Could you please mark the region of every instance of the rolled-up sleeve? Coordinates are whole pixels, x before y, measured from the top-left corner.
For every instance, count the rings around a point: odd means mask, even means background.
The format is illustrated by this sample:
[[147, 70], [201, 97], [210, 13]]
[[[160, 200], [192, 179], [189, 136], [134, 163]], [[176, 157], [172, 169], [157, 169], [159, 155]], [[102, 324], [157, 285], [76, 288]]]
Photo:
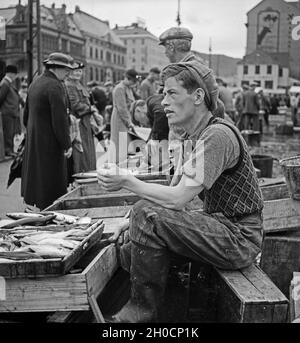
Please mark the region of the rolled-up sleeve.
[[220, 176], [225, 170], [233, 167], [237, 163], [239, 156], [239, 144], [237, 138], [231, 133], [229, 128], [220, 128], [214, 127], [206, 130], [198, 141], [196, 142], [195, 147], [190, 154], [185, 155], [185, 162], [182, 169], [182, 173], [184, 174], [193, 181], [192, 185], [202, 185], [205, 189], [209, 190]]

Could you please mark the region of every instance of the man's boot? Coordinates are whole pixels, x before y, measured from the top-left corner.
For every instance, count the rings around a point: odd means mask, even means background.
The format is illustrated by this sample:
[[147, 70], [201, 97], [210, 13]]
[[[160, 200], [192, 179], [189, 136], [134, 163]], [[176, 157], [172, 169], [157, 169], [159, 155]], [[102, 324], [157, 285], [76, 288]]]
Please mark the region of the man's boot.
[[132, 243], [131, 244], [131, 266], [130, 270], [131, 276], [131, 297], [125, 306], [116, 314], [109, 318], [106, 318], [106, 321], [112, 323], [132, 323], [153, 322], [157, 321], [160, 308], [163, 298], [169, 270], [169, 255], [167, 251], [150, 248]]

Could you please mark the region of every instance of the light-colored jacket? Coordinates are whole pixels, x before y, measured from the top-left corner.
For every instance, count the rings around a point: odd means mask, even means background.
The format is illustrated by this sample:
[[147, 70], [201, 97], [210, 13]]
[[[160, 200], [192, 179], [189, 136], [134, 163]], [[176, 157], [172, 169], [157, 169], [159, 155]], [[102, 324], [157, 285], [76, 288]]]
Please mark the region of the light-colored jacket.
[[[130, 111], [131, 104], [135, 101], [134, 95], [132, 90], [122, 81], [113, 89], [113, 110], [111, 120], [111, 143], [113, 143], [115, 148], [115, 156], [110, 150], [109, 158], [109, 162], [116, 163], [123, 161], [127, 158], [127, 150], [125, 154], [125, 149], [122, 149], [122, 152], [120, 151], [119, 146], [119, 133], [123, 132], [127, 133], [127, 147], [130, 141], [128, 131], [131, 124], [132, 126], [132, 121]], [[122, 147], [125, 146], [121, 143]]]

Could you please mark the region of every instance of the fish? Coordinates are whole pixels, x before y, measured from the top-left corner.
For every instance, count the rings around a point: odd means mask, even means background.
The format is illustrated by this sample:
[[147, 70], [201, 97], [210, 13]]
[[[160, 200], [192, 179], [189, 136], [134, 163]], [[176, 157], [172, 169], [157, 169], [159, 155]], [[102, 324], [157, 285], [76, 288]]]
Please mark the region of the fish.
[[1, 252], [0, 254], [0, 258], [2, 258], [14, 260], [23, 260], [36, 259], [40, 259], [40, 258], [39, 254], [37, 254], [30, 252], [19, 251], [15, 251], [11, 252]]
[[15, 222], [15, 220], [7, 219], [2, 219], [4, 220], [0, 220], [0, 228], [4, 228], [6, 225], [11, 224]]
[[47, 238], [40, 241], [39, 241], [38, 245], [45, 245], [61, 247], [71, 249], [73, 249], [77, 247], [79, 243], [74, 241], [54, 238]]
[[29, 217], [16, 220], [4, 226], [2, 226], [2, 228], [7, 229], [16, 228], [14, 227], [23, 226], [21, 225], [32, 223], [37, 225], [41, 225], [54, 219], [56, 217], [53, 215], [46, 215], [48, 216], [36, 217]]
[[62, 213], [56, 212], [51, 212], [53, 211], [49, 212], [42, 212], [45, 214], [50, 214], [55, 215], [54, 221], [61, 223], [62, 222], [68, 224], [75, 224], [79, 218], [78, 216], [67, 215]]
[[78, 219], [76, 223], [76, 224], [81, 225], [87, 225], [91, 224], [92, 218], [88, 217], [82, 217]]
[[44, 216], [42, 214], [32, 213], [18, 212], [14, 212], [12, 213], [7, 213], [6, 216], [8, 217], [16, 220], [26, 218], [40, 218]]
[[[31, 245], [30, 248], [34, 253], [42, 257], [43, 258], [62, 258], [69, 254], [70, 252], [71, 251], [65, 248], [61, 248], [53, 246], [41, 245], [43, 246], [37, 245]], [[1, 254], [0, 256], [1, 258]]]

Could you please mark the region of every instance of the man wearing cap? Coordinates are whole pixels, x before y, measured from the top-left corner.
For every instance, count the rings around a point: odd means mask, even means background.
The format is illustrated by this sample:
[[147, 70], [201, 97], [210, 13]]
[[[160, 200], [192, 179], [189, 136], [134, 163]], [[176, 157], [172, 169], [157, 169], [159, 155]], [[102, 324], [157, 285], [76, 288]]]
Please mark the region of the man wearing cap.
[[156, 83], [159, 79], [160, 71], [157, 67], [152, 67], [154, 68], [151, 68], [147, 77], [145, 80], [143, 80], [140, 86], [140, 98], [143, 100], [147, 100], [148, 98], [156, 93]]
[[[172, 254], [185, 257], [189, 260], [205, 262], [219, 268], [236, 270], [252, 265], [261, 249], [262, 237], [262, 216], [263, 200], [258, 181], [248, 148], [237, 128], [233, 125], [220, 118], [213, 118], [212, 111], [217, 107], [218, 87], [210, 69], [196, 61], [170, 64], [161, 72], [164, 83], [164, 98], [162, 102], [169, 124], [175, 124], [183, 128], [186, 133], [186, 152], [182, 157], [180, 181], [176, 185], [168, 186], [146, 183], [109, 164], [106, 169], [97, 171], [100, 185], [110, 192], [123, 188], [136, 194], [144, 199], [136, 203], [132, 208], [129, 223], [124, 220], [113, 239], [117, 238], [118, 234], [129, 226], [129, 235], [130, 241], [122, 245], [120, 251], [121, 266], [131, 274], [131, 298], [120, 312], [106, 320], [112, 322], [151, 322], [159, 319]], [[191, 211], [185, 208], [186, 204], [198, 195], [203, 199], [205, 208]]]
[[253, 81], [250, 85], [250, 89], [244, 92], [243, 97], [243, 108], [244, 126], [245, 130], [249, 130], [251, 129], [255, 131], [259, 131], [259, 108], [260, 110], [259, 98], [255, 90], [256, 86], [258, 85], [254, 82]]
[[113, 110], [111, 120], [111, 141], [109, 151], [109, 162], [117, 163], [122, 162], [127, 159], [127, 152], [130, 139], [128, 131], [134, 128], [130, 111], [131, 105], [135, 100], [133, 89], [136, 85], [138, 73], [134, 69], [130, 69], [126, 71], [124, 80], [123, 80], [114, 88], [113, 93]]
[[10, 156], [14, 156], [14, 138], [16, 126], [19, 119], [19, 111], [20, 99], [17, 88], [15, 87], [14, 82], [17, 76], [18, 72], [17, 67], [13, 65], [8, 65], [6, 68], [6, 73], [0, 84], [0, 111], [2, 114], [3, 127], [4, 143], [5, 155]]
[[53, 203], [54, 200], [66, 193], [67, 189], [67, 164], [66, 158], [70, 157], [72, 153], [71, 143], [69, 133], [69, 124], [67, 110], [67, 102], [64, 89], [62, 82], [69, 72], [73, 67], [73, 62], [70, 56], [57, 52], [51, 54], [44, 62], [45, 70], [42, 75], [36, 78], [30, 86], [24, 112], [24, 124], [27, 130], [26, 137], [26, 141], [22, 172], [21, 192], [26, 204], [34, 206], [43, 209]]

